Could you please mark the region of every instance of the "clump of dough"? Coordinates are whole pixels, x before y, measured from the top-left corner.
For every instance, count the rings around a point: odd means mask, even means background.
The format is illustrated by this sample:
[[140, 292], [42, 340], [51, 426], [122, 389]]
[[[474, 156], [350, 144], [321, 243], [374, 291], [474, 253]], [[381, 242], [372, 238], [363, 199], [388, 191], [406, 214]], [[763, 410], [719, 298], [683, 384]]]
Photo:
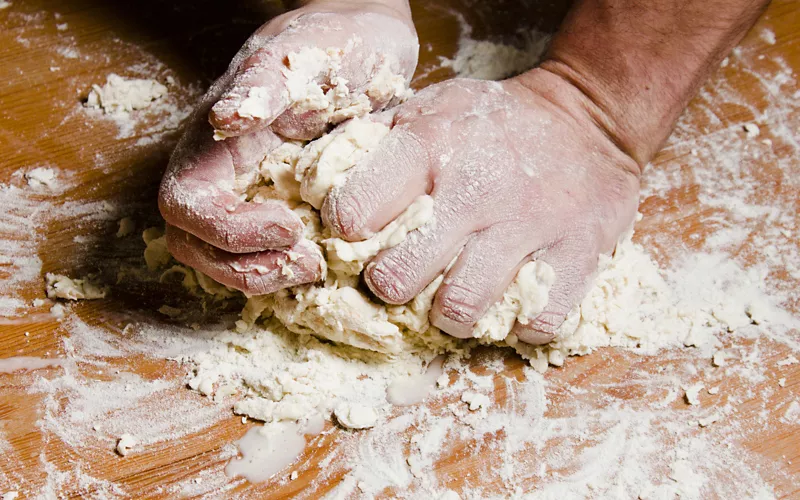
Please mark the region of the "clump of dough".
[[106, 290], [102, 287], [92, 282], [89, 278], [73, 279], [63, 275], [48, 273], [46, 275], [46, 291], [48, 298], [55, 299], [80, 300], [85, 300], [100, 299], [106, 297]]

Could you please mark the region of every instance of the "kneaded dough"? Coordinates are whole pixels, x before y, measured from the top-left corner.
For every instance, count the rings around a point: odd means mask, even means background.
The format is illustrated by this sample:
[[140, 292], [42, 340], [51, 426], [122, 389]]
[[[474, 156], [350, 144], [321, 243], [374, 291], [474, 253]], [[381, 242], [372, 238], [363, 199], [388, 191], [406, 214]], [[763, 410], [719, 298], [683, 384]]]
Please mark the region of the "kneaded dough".
[[[327, 275], [322, 283], [299, 286], [267, 296], [251, 297], [240, 328], [247, 329], [261, 316], [278, 318], [289, 330], [302, 334], [311, 334], [334, 341], [387, 354], [448, 346], [454, 341], [429, 324], [428, 317], [435, 293], [443, 279], [438, 278], [410, 303], [399, 306], [386, 305], [375, 301], [358, 283], [366, 262], [383, 250], [399, 244], [410, 232], [424, 227], [434, 216], [433, 199], [426, 195], [420, 196], [396, 219], [379, 232], [364, 241], [350, 242], [334, 237], [321, 222], [318, 209], [332, 188], [342, 183], [350, 169], [373, 152], [390, 129], [366, 116], [353, 118], [335, 131], [307, 144], [288, 143], [269, 154], [260, 166], [258, 178], [237, 181], [243, 196], [255, 202], [278, 198], [287, 201], [305, 222], [305, 236], [324, 250], [327, 262]], [[504, 341], [516, 320], [524, 322], [540, 313], [546, 305], [549, 287], [555, 279], [553, 270], [544, 262], [530, 262], [523, 267], [501, 301], [495, 304], [475, 328], [474, 337], [485, 342]]]
[[[304, 49], [288, 58], [289, 93], [295, 107], [336, 113], [344, 108], [357, 114], [332, 132], [310, 142], [289, 141], [267, 154], [257, 171], [237, 179], [234, 187], [243, 199], [256, 203], [271, 199], [284, 200], [304, 221], [306, 238], [318, 244], [326, 256], [327, 270], [321, 282], [284, 289], [270, 295], [249, 297], [236, 328], [241, 332], [249, 330], [260, 319], [278, 320], [290, 332], [313, 336], [392, 357], [405, 353], [435, 353], [459, 351], [476, 343], [511, 345], [542, 372], [549, 363], [560, 365], [565, 355], [592, 349], [597, 342], [607, 342], [608, 335], [586, 342], [581, 339], [606, 327], [575, 309], [556, 336], [551, 347], [523, 345], [509, 332], [516, 321], [525, 322], [539, 314], [547, 304], [549, 289], [555, 279], [555, 272], [546, 263], [534, 261], [523, 266], [503, 296], [476, 325], [472, 340], [465, 343], [444, 334], [430, 324], [428, 318], [434, 297], [444, 278], [438, 276], [414, 299], [403, 305], [386, 305], [375, 300], [359, 282], [366, 262], [383, 250], [398, 244], [412, 231], [424, 229], [434, 216], [434, 200], [429, 196], [421, 196], [402, 214], [382, 230], [362, 242], [348, 242], [334, 237], [320, 220], [319, 209], [331, 189], [343, 182], [349, 170], [373, 152], [390, 129], [367, 114], [372, 107], [350, 104], [367, 102], [358, 97], [336, 98], [336, 87], [347, 83], [336, 80], [337, 52], [332, 50]], [[165, 273], [183, 273], [185, 284], [213, 295], [229, 296], [238, 293], [214, 282], [199, 272], [174, 264]], [[162, 235], [152, 229], [144, 235], [147, 246], [145, 257], [151, 270], [166, 266], [170, 258]], [[381, 74], [367, 91], [383, 96], [407, 97], [409, 91], [397, 75]], [[257, 116], [259, 91], [255, 91], [240, 103], [246, 114]], [[328, 74], [329, 84], [326, 90], [313, 81], [313, 75]], [[601, 269], [617, 260], [601, 256]], [[575, 332], [582, 334], [570, 341]]]

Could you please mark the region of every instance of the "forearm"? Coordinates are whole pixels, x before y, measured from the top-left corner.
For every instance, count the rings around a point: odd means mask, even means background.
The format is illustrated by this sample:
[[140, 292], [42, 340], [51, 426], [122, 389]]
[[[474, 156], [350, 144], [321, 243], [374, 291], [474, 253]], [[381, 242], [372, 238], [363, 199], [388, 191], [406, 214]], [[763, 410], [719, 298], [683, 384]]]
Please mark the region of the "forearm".
[[648, 162], [667, 138], [681, 112], [711, 73], [753, 25], [770, 0], [579, 0], [570, 12], [541, 67], [568, 80], [585, 94], [588, 111], [614, 142], [641, 166]]

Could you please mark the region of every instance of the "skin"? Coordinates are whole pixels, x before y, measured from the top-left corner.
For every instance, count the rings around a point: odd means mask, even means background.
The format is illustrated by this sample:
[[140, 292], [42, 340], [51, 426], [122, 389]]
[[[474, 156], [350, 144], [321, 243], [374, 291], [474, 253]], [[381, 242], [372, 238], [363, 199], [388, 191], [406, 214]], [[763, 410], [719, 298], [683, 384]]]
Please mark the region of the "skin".
[[[725, 55], [738, 43], [769, 2], [765, 0], [582, 0], [575, 3], [541, 67], [500, 83], [456, 79], [430, 87], [404, 103], [379, 114], [392, 128], [377, 151], [351, 170], [345, 182], [329, 193], [322, 210], [323, 221], [339, 236], [352, 242], [366, 238], [395, 218], [420, 194], [429, 193], [435, 200], [435, 220], [376, 257], [365, 269], [365, 282], [377, 297], [393, 305], [408, 302], [455, 259], [436, 295], [430, 322], [453, 336], [468, 337], [476, 321], [498, 300], [523, 263], [535, 258], [549, 263], [557, 273], [546, 310], [513, 330], [520, 340], [535, 344], [549, 341], [569, 310], [583, 297], [601, 252], [609, 252], [636, 216], [640, 172], [668, 137], [681, 111]], [[394, 55], [409, 78], [416, 62], [416, 40], [406, 0], [374, 1], [313, 2], [266, 24], [242, 50], [225, 76], [211, 89], [172, 160], [161, 189], [160, 206], [168, 224], [168, 245], [177, 259], [194, 266], [223, 283], [249, 293], [264, 293], [320, 278], [322, 255], [300, 236], [301, 224], [288, 208], [277, 203], [258, 205], [241, 203], [218, 184], [232, 181], [234, 173], [254, 168], [266, 152], [284, 137], [312, 138], [327, 126], [313, 115], [293, 116], [281, 91], [281, 57], [301, 46], [342, 46], [354, 32], [367, 42], [343, 60], [350, 80], [364, 89], [374, 68], [364, 68], [365, 51], [373, 50]], [[275, 89], [262, 120], [237, 116], [238, 101], [253, 85]], [[214, 143], [210, 123], [233, 138]], [[292, 249], [293, 273], [277, 273]], [[374, 102], [375, 111], [393, 103]]]

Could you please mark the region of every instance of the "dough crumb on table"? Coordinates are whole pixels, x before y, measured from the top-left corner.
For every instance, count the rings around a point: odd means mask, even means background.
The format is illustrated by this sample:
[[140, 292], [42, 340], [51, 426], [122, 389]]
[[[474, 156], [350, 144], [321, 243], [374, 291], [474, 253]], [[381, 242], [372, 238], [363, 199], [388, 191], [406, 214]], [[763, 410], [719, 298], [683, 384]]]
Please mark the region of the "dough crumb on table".
[[137, 446], [138, 442], [132, 435], [128, 434], [124, 434], [118, 439], [115, 450], [118, 454], [123, 457], [127, 456], [133, 448]]
[[73, 279], [66, 276], [50, 273], [46, 273], [46, 290], [48, 298], [55, 299], [80, 300], [89, 300], [105, 298], [106, 294], [106, 290], [102, 287], [92, 282], [89, 278]]

